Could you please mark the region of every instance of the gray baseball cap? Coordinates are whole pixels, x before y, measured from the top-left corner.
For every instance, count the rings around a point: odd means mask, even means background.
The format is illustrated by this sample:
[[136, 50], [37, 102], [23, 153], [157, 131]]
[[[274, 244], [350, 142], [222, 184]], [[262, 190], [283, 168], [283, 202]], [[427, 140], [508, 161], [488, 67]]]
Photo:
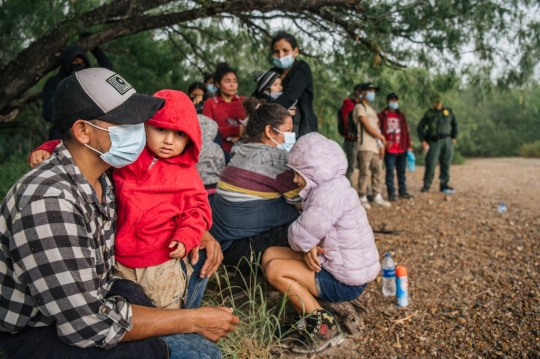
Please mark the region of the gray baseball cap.
[[63, 132], [71, 128], [74, 122], [80, 119], [86, 120], [99, 119], [118, 124], [139, 124], [148, 120], [164, 105], [164, 99], [136, 93], [135, 89], [121, 76], [107, 69], [101, 68], [91, 68], [76, 72], [65, 78], [55, 89], [52, 121], [55, 127], [59, 132]]

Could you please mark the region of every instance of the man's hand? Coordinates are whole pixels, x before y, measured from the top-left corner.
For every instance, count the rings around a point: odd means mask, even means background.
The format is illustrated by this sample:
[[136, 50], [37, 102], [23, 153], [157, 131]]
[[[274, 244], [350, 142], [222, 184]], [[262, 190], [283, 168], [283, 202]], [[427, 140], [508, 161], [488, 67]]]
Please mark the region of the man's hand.
[[223, 259], [223, 254], [220, 245], [208, 231], [205, 231], [202, 236], [201, 244], [191, 250], [190, 254], [192, 266], [198, 262], [199, 258], [199, 249], [206, 249], [207, 257], [205, 262], [201, 270], [200, 276], [201, 278], [208, 277], [208, 278], [215, 273], [221, 263]]
[[169, 256], [172, 258], [182, 258], [184, 257], [186, 253], [186, 249], [184, 244], [178, 241], [172, 241], [170, 245], [169, 244], [169, 248], [172, 248], [177, 247], [174, 251], [170, 252]]
[[379, 157], [382, 159], [384, 157], [385, 151], [385, 147], [383, 146], [384, 147], [379, 148]]
[[35, 150], [31, 155], [29, 161], [29, 165], [33, 168], [40, 164], [45, 160], [51, 157], [51, 155], [48, 151], [42, 150]]
[[194, 105], [198, 105], [199, 103], [203, 102], [203, 95], [197, 95], [192, 101]]
[[295, 106], [290, 108], [289, 107], [288, 111], [291, 117], [294, 117], [295, 116], [297, 111], [297, 107]]
[[452, 139], [452, 143], [455, 145], [457, 143], [457, 139], [453, 138], [455, 139]]
[[429, 145], [427, 141], [422, 141], [422, 147], [425, 152], [427, 152], [429, 148]]
[[306, 264], [308, 268], [316, 272], [320, 272], [321, 268], [320, 266], [320, 262], [318, 258], [318, 254], [326, 254], [326, 250], [318, 246], [313, 247], [309, 252], [305, 253], [304, 254], [303, 259]]
[[388, 148], [393, 147], [391, 146], [395, 143], [392, 141], [387, 141], [386, 146]]
[[195, 310], [196, 310], [197, 319], [195, 323], [194, 333], [196, 333], [211, 341], [216, 342], [221, 338], [228, 336], [228, 333], [235, 331], [235, 325], [240, 324], [238, 316], [232, 315], [233, 309], [225, 307], [202, 307]]

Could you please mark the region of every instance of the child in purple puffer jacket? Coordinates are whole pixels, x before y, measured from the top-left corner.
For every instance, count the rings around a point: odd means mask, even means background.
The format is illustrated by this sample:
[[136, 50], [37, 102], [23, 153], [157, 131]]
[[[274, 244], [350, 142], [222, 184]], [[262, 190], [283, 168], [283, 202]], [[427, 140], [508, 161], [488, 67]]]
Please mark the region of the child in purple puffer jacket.
[[317, 133], [309, 133], [300, 138], [290, 152], [288, 166], [296, 172], [295, 181], [302, 189], [299, 196], [303, 199], [303, 213], [289, 228], [288, 232], [290, 248], [280, 247], [271, 247], [265, 251], [262, 262], [268, 281], [278, 290], [286, 295], [298, 314], [303, 317], [295, 326], [301, 332], [291, 349], [295, 352], [304, 353], [318, 352], [328, 346], [342, 343], [344, 337], [334, 317], [317, 303], [317, 298], [333, 302], [348, 301], [355, 299], [363, 292], [366, 284], [377, 277], [380, 270], [379, 255], [375, 244], [373, 232], [357, 194], [346, 177], [347, 163], [344, 153], [338, 144]]

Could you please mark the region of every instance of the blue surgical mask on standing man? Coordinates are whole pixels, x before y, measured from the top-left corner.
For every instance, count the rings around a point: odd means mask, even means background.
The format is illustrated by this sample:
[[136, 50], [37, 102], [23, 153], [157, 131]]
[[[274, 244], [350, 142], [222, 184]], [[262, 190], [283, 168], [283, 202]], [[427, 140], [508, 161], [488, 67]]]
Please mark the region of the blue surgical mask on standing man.
[[389, 108], [395, 110], [397, 110], [399, 107], [399, 103], [397, 102], [389, 102], [388, 105]]
[[367, 92], [365, 97], [369, 102], [373, 102], [374, 101], [376, 96], [375, 92]]

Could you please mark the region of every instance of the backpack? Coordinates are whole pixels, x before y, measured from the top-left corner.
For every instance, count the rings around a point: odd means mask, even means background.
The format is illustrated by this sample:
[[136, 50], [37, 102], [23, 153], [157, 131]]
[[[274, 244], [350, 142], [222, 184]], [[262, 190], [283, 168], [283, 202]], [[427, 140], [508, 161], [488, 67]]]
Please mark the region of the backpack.
[[[341, 136], [349, 140], [357, 140], [358, 129], [353, 119], [353, 112], [355, 111], [350, 111], [348, 115], [346, 120], [343, 117], [342, 110], [342, 106], [337, 112], [338, 131]], [[347, 121], [347, 125], [346, 126], [345, 121]]]

